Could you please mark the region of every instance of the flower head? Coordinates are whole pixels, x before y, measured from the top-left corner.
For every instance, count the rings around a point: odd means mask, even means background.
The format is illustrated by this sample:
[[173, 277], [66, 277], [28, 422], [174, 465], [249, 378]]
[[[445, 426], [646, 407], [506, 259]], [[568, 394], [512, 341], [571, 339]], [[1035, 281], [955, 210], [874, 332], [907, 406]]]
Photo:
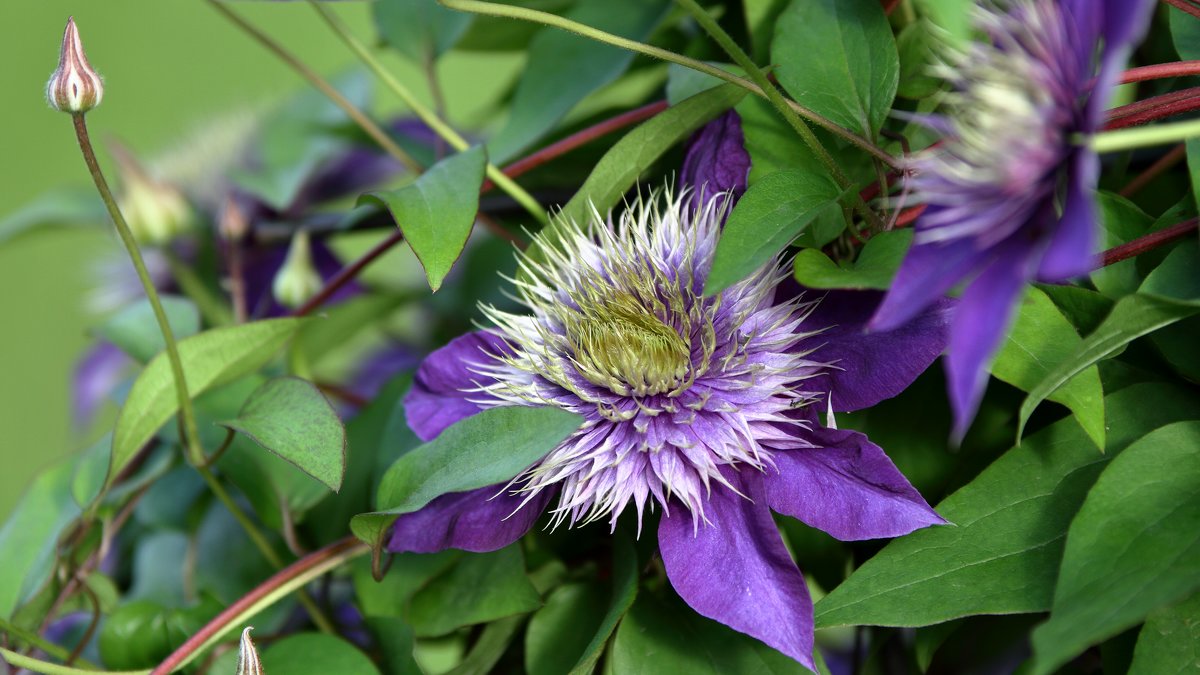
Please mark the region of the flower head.
[[551, 406], [578, 413], [586, 420], [580, 429], [510, 483], [439, 498], [420, 511], [398, 517], [391, 535], [390, 550], [428, 552], [453, 547], [482, 552], [502, 547], [522, 536], [548, 505], [551, 525], [579, 526], [598, 519], [611, 523], [630, 506], [641, 518], [661, 509], [657, 538], [674, 589], [697, 611], [753, 636], [811, 666], [812, 615], [804, 580], [783, 545], [769, 510], [790, 514], [845, 540], [895, 536], [941, 521], [884, 455], [860, 433], [821, 427], [812, 409], [854, 410], [898, 393], [941, 352], [944, 321], [941, 308], [896, 333], [863, 335], [860, 328], [879, 297], [849, 293], [811, 300], [780, 293], [785, 273], [773, 263], [714, 297], [702, 296], [727, 199], [689, 207], [686, 196], [645, 199], [614, 219], [594, 214], [589, 224], [559, 223], [556, 243], [542, 240], [543, 260], [521, 259], [522, 279], [514, 281], [527, 315], [484, 308], [494, 328], [458, 338], [423, 362], [404, 405], [409, 422], [419, 437], [430, 440], [455, 421], [491, 406]]
[[58, 67], [47, 82], [46, 95], [48, 103], [57, 110], [75, 114], [85, 113], [100, 104], [103, 97], [103, 81], [88, 61], [73, 17], [68, 20], [63, 36]]
[[871, 326], [885, 330], [903, 324], [960, 281], [974, 276], [962, 299], [952, 333], [947, 368], [957, 436], [963, 435], [978, 405], [986, 379], [986, 367], [1004, 335], [1023, 285], [1032, 280], [1059, 282], [1088, 272], [1094, 264], [1097, 223], [1092, 196], [1098, 173], [1098, 158], [1076, 139], [1097, 132], [1103, 120], [1103, 107], [1132, 41], [1142, 32], [1154, 3], [1146, 0], [1007, 0], [976, 8], [976, 25], [987, 38], [952, 56], [939, 70], [952, 86], [944, 115], [928, 122], [942, 134], [941, 142], [910, 160], [912, 195], [927, 206], [915, 225], [914, 242]]

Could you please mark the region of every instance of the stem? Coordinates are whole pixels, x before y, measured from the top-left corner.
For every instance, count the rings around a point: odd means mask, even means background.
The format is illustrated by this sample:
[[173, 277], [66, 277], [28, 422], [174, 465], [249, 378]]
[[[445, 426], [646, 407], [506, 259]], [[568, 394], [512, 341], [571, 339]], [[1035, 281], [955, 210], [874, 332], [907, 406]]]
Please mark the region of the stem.
[[1163, 124], [1147, 127], [1104, 132], [1090, 138], [1090, 146], [1097, 153], [1117, 152], [1158, 145], [1183, 141], [1200, 135], [1200, 120], [1191, 120], [1182, 122]]
[[[422, 121], [459, 152], [469, 149], [470, 143], [420, 101], [373, 56], [370, 52], [348, 29], [333, 12], [316, 0], [309, 0], [310, 4], [332, 30], [378, 78], [402, 100]], [[484, 169], [489, 179], [507, 193], [542, 225], [548, 224], [548, 219], [545, 210], [532, 196], [489, 162]]]
[[1119, 191], [1120, 196], [1130, 198], [1157, 177], [1177, 164], [1186, 157], [1186, 144], [1180, 144], [1154, 162]]
[[[547, 25], [578, 34], [584, 37], [665, 61], [678, 64], [738, 86], [760, 97], [768, 98], [767, 92], [753, 82], [700, 61], [660, 48], [625, 38], [549, 13], [526, 8], [476, 0], [437, 0], [441, 4], [449, 8], [472, 13], [526, 21]], [[787, 100], [786, 104], [801, 117], [825, 129], [879, 159], [889, 166], [898, 167], [897, 160], [867, 140], [791, 100]]]
[[368, 265], [403, 240], [403, 232], [397, 228], [389, 236], [352, 263], [342, 269], [314, 296], [293, 312], [293, 316], [305, 316], [318, 308], [348, 282], [352, 280]]
[[1190, 60], [1160, 64], [1156, 64], [1133, 68], [1124, 72], [1120, 80], [1120, 84], [1124, 84], [1159, 79], [1200, 75], [1200, 60]]
[[211, 6], [284, 62], [330, 99], [384, 150], [414, 173], [422, 172], [423, 167], [405, 151], [384, 131], [362, 111], [349, 101], [334, 87], [295, 56], [232, 10], [218, 0], [207, 0]]
[[[207, 468], [198, 465], [196, 468], [213, 493], [239, 523], [254, 545], [274, 568], [279, 569], [283, 567], [283, 561], [246, 513], [238, 505], [231, 496]], [[336, 628], [316, 603], [304, 590], [297, 593], [298, 599], [305, 608], [316, 626], [323, 632], [333, 635], [337, 634]]]
[[1097, 268], [1105, 267], [1145, 253], [1167, 244], [1183, 239], [1191, 233], [1195, 232], [1200, 224], [1200, 219], [1193, 218], [1177, 224], [1143, 236], [1126, 243], [1107, 250], [1102, 253], [1101, 261]]
[[79, 146], [97, 189], [124, 245], [127, 250], [149, 301], [163, 337], [177, 395], [188, 456], [194, 463], [203, 462], [204, 452], [200, 441], [191, 399], [188, 391], [182, 363], [175, 338], [155, 287], [146, 267], [135, 239], [118, 207], [107, 182], [98, 164], [88, 132], [84, 113], [72, 114], [74, 127]]
[[1200, 19], [1200, 9], [1184, 0], [1162, 0], [1167, 4], [1193, 16]]
[[227, 307], [218, 297], [213, 294], [192, 268], [183, 261], [168, 247], [164, 246], [161, 250], [166, 258], [171, 275], [185, 295], [189, 297], [196, 305], [203, 317], [211, 323], [218, 326], [223, 326], [231, 324], [234, 318]]
[[150, 675], [167, 675], [191, 662], [202, 653], [220, 641], [228, 630], [240, 627], [256, 614], [307, 583], [351, 560], [368, 552], [369, 548], [352, 537], [347, 537], [301, 559], [277, 573], [228, 607], [190, 638], [150, 673]]
[[125, 671], [109, 671], [85, 669], [61, 665], [28, 657], [13, 651], [0, 647], [0, 655], [10, 664], [38, 673], [42, 673], [46, 675], [94, 675], [98, 674], [111, 675], [149, 675], [151, 670]]
[[1103, 129], [1110, 130], [1144, 124], [1149, 122], [1200, 109], [1200, 87], [1195, 87], [1150, 98], [1113, 109]]
[[[50, 641], [31, 631], [27, 631], [16, 626], [1, 618], [0, 619], [0, 631], [7, 634], [60, 660], [67, 661], [71, 655], [67, 649]], [[83, 659], [79, 658], [77, 662], [85, 667], [97, 669], [98, 667]]]

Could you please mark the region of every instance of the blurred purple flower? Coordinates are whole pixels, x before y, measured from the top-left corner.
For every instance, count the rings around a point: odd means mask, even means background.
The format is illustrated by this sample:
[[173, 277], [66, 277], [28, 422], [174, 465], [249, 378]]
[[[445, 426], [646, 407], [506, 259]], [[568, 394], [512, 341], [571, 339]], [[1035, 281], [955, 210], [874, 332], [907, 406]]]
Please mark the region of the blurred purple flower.
[[77, 363], [73, 375], [73, 418], [77, 429], [84, 430], [91, 421], [105, 398], [111, 395], [135, 361], [110, 342], [102, 341], [93, 346]]
[[940, 145], [917, 155], [910, 165], [916, 175], [909, 183], [917, 200], [928, 206], [916, 223], [915, 240], [870, 328], [888, 330], [911, 319], [960, 281], [972, 279], [963, 295], [951, 333], [947, 366], [951, 403], [956, 414], [955, 436], [961, 438], [976, 412], [987, 378], [987, 366], [1005, 335], [1024, 284], [1031, 281], [1059, 282], [1087, 273], [1095, 263], [1097, 219], [1093, 196], [1098, 174], [1098, 157], [1076, 138], [1097, 132], [1103, 122], [1104, 108], [1133, 42], [1143, 34], [1155, 3], [1151, 0], [1013, 0], [976, 9], [977, 24], [990, 40], [974, 44], [940, 69], [954, 86], [946, 116], [927, 121], [944, 135]]
[[829, 294], [817, 302], [775, 297], [786, 270], [772, 263], [716, 297], [702, 297], [724, 211], [715, 199], [696, 211], [682, 197], [660, 211], [657, 197], [632, 208], [615, 223], [562, 224], [560, 246], [547, 245], [546, 262], [523, 261], [534, 281], [516, 289], [531, 315], [515, 315], [485, 306], [492, 330], [460, 336], [421, 365], [404, 404], [409, 424], [421, 439], [431, 439], [459, 420], [496, 405], [552, 406], [579, 413], [586, 421], [578, 431], [509, 484], [442, 496], [420, 511], [397, 518], [387, 547], [392, 551], [495, 550], [521, 538], [550, 503], [551, 526], [615, 520], [631, 503], [640, 517], [661, 506], [658, 540], [667, 575], [677, 592], [694, 610], [758, 639], [812, 668], [813, 617], [805, 580], [787, 552], [770, 512], [788, 514], [843, 540], [894, 537], [942, 521], [881, 450], [860, 433], [819, 425], [814, 408], [842, 411], [866, 407], [900, 392], [939, 355], [944, 343], [945, 319], [941, 306], [894, 333], [865, 335], [861, 328], [879, 300], [878, 294]]
[[740, 117], [736, 111], [730, 110], [697, 131], [689, 142], [680, 174], [679, 184], [692, 187], [692, 192], [688, 193], [689, 204], [695, 206], [719, 195], [729, 195], [734, 202], [746, 191], [751, 163], [750, 157], [744, 148], [744, 138]]

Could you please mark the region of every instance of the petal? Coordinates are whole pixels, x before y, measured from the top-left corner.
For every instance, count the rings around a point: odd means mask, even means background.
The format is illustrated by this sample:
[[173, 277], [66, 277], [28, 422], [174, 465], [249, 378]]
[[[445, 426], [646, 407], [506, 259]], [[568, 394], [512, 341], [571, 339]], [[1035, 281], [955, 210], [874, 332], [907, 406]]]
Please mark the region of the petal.
[[472, 371], [473, 364], [485, 363], [489, 358], [488, 354], [500, 353], [504, 346], [503, 339], [487, 332], [475, 332], [462, 335], [429, 355], [417, 370], [411, 390], [404, 400], [405, 412], [409, 425], [420, 439], [428, 441], [439, 435], [441, 431], [460, 420], [478, 413], [483, 408], [467, 399], [473, 397], [467, 391], [488, 378]]
[[1039, 266], [1038, 277], [1041, 281], [1056, 282], [1087, 274], [1096, 264], [1096, 234], [1099, 224], [1092, 192], [1096, 184], [1099, 168], [1099, 159], [1095, 154], [1087, 151], [1078, 151], [1074, 159], [1062, 217], [1053, 229], [1049, 245]]
[[829, 389], [833, 409], [839, 412], [863, 409], [898, 394], [910, 385], [944, 350], [948, 335], [948, 327], [954, 304], [952, 300], [941, 297], [898, 328], [866, 333], [865, 324], [879, 306], [883, 293], [869, 291], [835, 291], [825, 295], [800, 328], [807, 330], [829, 327], [814, 338], [802, 342], [801, 347], [824, 343], [809, 356], [812, 360], [833, 364], [833, 368], [810, 381], [817, 389]]
[[961, 298], [952, 327], [946, 365], [951, 403], [955, 418], [953, 434], [955, 439], [961, 440], [974, 417], [986, 384], [990, 362], [1009, 328], [1017, 301], [1025, 284], [1032, 276], [1029, 262], [1033, 255], [1026, 242], [1011, 241], [999, 253], [994, 262], [973, 281]]
[[695, 201], [703, 203], [703, 195], [710, 195], [722, 192], [733, 192], [735, 199], [745, 192], [751, 163], [750, 157], [744, 148], [744, 138], [740, 117], [735, 111], [730, 110], [703, 127], [690, 142], [680, 174], [680, 184], [691, 188], [702, 196]]
[[893, 329], [909, 321], [940, 298], [952, 287], [975, 269], [988, 253], [976, 250], [974, 241], [962, 239], [943, 243], [914, 244], [906, 256], [886, 296], [869, 323], [869, 330], [880, 331]]
[[497, 550], [514, 542], [527, 533], [544, 510], [552, 491], [542, 491], [522, 506], [525, 495], [512, 495], [504, 485], [495, 485], [467, 492], [446, 494], [436, 499], [417, 512], [401, 515], [396, 519], [386, 549], [391, 552], [430, 553], [452, 548], [475, 552], [487, 552]]
[[787, 552], [762, 495], [761, 475], [747, 469], [739, 474], [726, 473], [734, 485], [742, 484], [753, 502], [722, 486], [715, 487], [705, 506], [707, 522], [694, 529], [692, 515], [680, 506], [661, 518], [658, 534], [661, 554], [668, 577], [677, 593], [698, 613], [758, 639], [798, 661], [815, 672], [813, 660], [813, 622], [812, 605], [803, 576]]
[[776, 467], [767, 469], [764, 484], [768, 504], [773, 511], [794, 517], [843, 541], [898, 537], [927, 526], [946, 523], [901, 473], [882, 450], [860, 432], [815, 427], [804, 437], [819, 447], [776, 452], [772, 456]]
[[89, 426], [95, 413], [103, 402], [118, 386], [128, 368], [135, 362], [112, 343], [100, 342], [90, 349], [76, 365], [73, 377], [73, 409], [74, 421], [78, 428], [83, 429]]

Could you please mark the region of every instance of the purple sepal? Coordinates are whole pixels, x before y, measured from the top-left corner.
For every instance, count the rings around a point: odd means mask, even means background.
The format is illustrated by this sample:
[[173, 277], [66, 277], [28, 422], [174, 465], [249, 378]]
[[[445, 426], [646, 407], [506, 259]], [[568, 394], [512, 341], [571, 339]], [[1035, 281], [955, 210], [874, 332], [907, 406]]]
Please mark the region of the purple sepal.
[[732, 192], [734, 201], [746, 191], [751, 159], [744, 147], [744, 139], [740, 116], [731, 109], [703, 127], [690, 139], [679, 178], [680, 186], [693, 188], [692, 204], [703, 204], [708, 196], [723, 192]]
[[804, 578], [787, 552], [764, 499], [760, 474], [748, 469], [737, 473], [726, 471], [726, 477], [747, 496], [741, 496], [728, 489], [715, 488], [705, 506], [704, 519], [695, 527], [692, 514], [678, 505], [661, 519], [658, 532], [661, 555], [670, 582], [682, 599], [698, 613], [760, 640], [816, 672], [813, 657], [813, 623], [812, 604]]
[[77, 363], [73, 377], [73, 406], [74, 422], [78, 428], [86, 427], [103, 401], [116, 387], [124, 376], [125, 371], [133, 364], [133, 360], [112, 343], [100, 342], [91, 348]]
[[772, 456], [776, 466], [767, 468], [763, 482], [768, 504], [773, 511], [794, 517], [843, 541], [898, 537], [927, 526], [946, 523], [901, 473], [884, 452], [858, 431], [815, 427], [804, 437], [819, 447], [774, 452]]
[[941, 297], [986, 258], [986, 253], [978, 250], [974, 241], [966, 238], [945, 243], [913, 244], [902, 263], [886, 296], [869, 322], [868, 329], [874, 331], [887, 331], [903, 325]]
[[429, 355], [417, 370], [411, 390], [404, 400], [405, 412], [409, 425], [420, 439], [430, 441], [451, 425], [482, 410], [480, 406], [469, 400], [471, 395], [467, 390], [476, 388], [478, 383], [486, 382], [488, 378], [472, 371], [474, 365], [486, 363], [491, 357], [487, 354], [501, 354], [505, 348], [504, 340], [492, 334], [481, 331], [462, 335]]
[[1096, 185], [1099, 172], [1099, 159], [1094, 153], [1077, 152], [1072, 164], [1073, 170], [1070, 174], [1062, 217], [1051, 233], [1048, 246], [1038, 268], [1038, 279], [1048, 282], [1059, 282], [1087, 274], [1099, 260], [1096, 251], [1096, 225], [1099, 221], [1091, 186]]
[[544, 510], [553, 492], [543, 491], [522, 505], [526, 495], [512, 495], [500, 484], [467, 492], [447, 494], [439, 497], [417, 512], [399, 516], [393, 526], [386, 549], [394, 553], [404, 552], [431, 553], [453, 548], [474, 552], [487, 552], [497, 550], [514, 542], [527, 533]]

